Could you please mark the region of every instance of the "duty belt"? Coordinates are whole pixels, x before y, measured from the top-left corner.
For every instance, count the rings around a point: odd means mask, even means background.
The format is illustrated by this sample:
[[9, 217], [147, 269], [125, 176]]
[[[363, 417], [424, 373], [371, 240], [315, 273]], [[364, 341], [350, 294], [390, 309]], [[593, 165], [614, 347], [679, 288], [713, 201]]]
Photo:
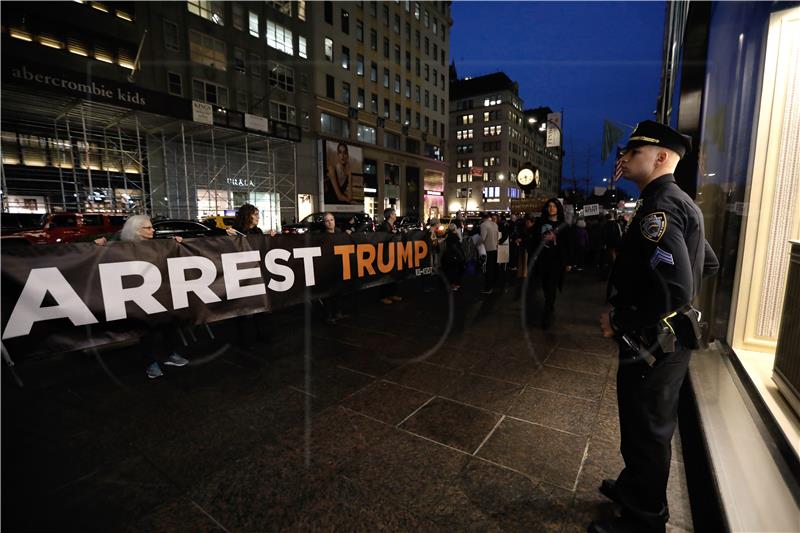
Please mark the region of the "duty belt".
[[682, 308], [672, 312], [660, 319], [656, 325], [645, 327], [638, 331], [632, 332], [626, 332], [619, 335], [619, 339], [635, 354], [635, 358], [640, 358], [651, 367], [663, 356], [674, 352], [678, 343], [683, 347], [689, 349], [697, 349], [701, 347], [702, 337], [701, 312], [691, 306], [687, 305]]

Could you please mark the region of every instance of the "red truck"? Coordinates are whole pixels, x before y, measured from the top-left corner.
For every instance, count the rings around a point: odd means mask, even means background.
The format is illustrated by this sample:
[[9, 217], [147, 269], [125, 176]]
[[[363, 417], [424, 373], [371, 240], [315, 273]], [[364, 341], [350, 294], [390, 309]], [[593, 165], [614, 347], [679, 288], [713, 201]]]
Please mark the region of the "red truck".
[[45, 216], [41, 228], [23, 231], [14, 232], [14, 235], [19, 235], [24, 237], [33, 244], [48, 244], [70, 242], [81, 237], [115, 232], [121, 229], [124, 224], [126, 217], [121, 215], [94, 213], [58, 213]]

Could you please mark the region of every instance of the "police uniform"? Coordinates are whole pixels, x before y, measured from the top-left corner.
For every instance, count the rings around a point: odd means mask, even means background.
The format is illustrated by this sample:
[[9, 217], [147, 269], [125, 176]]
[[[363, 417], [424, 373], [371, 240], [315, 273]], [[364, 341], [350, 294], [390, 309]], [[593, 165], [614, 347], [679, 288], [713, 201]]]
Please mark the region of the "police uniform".
[[[688, 368], [691, 351], [698, 341], [697, 322], [683, 320], [699, 290], [702, 277], [715, 272], [718, 267], [716, 257], [705, 239], [702, 212], [689, 196], [678, 187], [672, 174], [665, 174], [648, 183], [641, 192], [639, 206], [623, 237], [609, 283], [609, 300], [612, 305], [611, 324], [620, 347], [620, 360], [617, 381], [622, 453], [625, 466], [616, 481], [605, 480], [600, 491], [623, 506], [625, 520], [615, 525], [592, 523], [589, 531], [663, 531], [668, 517], [666, 492], [671, 456], [671, 441], [676, 424], [679, 392]], [[637, 125], [625, 150], [645, 145], [663, 146], [682, 155], [691, 150], [691, 139], [662, 124], [647, 121]]]

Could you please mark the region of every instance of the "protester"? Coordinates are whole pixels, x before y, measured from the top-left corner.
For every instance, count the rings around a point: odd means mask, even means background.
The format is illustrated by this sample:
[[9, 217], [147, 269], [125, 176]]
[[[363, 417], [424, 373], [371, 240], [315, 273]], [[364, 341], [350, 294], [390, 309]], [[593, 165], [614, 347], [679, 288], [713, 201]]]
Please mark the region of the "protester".
[[499, 237], [499, 230], [491, 215], [485, 213], [482, 217], [482, 221], [480, 225], [480, 239], [486, 250], [486, 269], [483, 294], [491, 294], [496, 283], [498, 266], [497, 259], [497, 248]]
[[[399, 232], [398, 231], [395, 225], [396, 219], [396, 214], [395, 210], [391, 208], [384, 209], [383, 215], [384, 219], [376, 231], [388, 233], [395, 235]], [[394, 302], [402, 301], [402, 297], [397, 294], [398, 290], [398, 286], [396, 282], [392, 282], [384, 285], [381, 292], [381, 302], [388, 305]]]
[[[335, 325], [338, 320], [349, 318], [349, 316], [342, 312], [342, 306], [341, 297], [339, 293], [340, 287], [334, 287], [330, 296], [324, 299], [322, 302], [325, 313], [325, 322], [331, 325]], [[323, 217], [323, 229], [321, 233], [329, 238], [334, 235], [343, 233], [341, 229], [336, 226], [336, 220], [332, 212], [326, 212]], [[350, 234], [349, 228], [346, 233]]]
[[[227, 234], [232, 236], [239, 235], [263, 235], [264, 233], [258, 226], [260, 218], [260, 214], [258, 208], [251, 204], [245, 203], [238, 209], [232, 226], [226, 230]], [[276, 232], [270, 229], [269, 236], [275, 236]]]
[[465, 256], [457, 228], [454, 224], [450, 224], [447, 228], [442, 257], [442, 267], [452, 290], [455, 291], [459, 290], [461, 285], [461, 279], [463, 275], [465, 266]]
[[[145, 360], [145, 368], [147, 377], [153, 379], [164, 376], [158, 362], [162, 359], [165, 365], [181, 367], [186, 365], [190, 362], [178, 353], [175, 348], [176, 344], [173, 333], [174, 324], [162, 324], [156, 325], [147, 325], [147, 332], [140, 342]], [[154, 231], [151, 219], [145, 215], [133, 215], [127, 219], [120, 232], [109, 239], [103, 237], [95, 241], [96, 245], [104, 246], [110, 240], [114, 241], [139, 242], [153, 240]], [[176, 235], [173, 239], [180, 244], [183, 239]]]
[[538, 239], [534, 269], [534, 277], [537, 284], [541, 286], [545, 298], [542, 320], [542, 328], [549, 328], [552, 324], [554, 317], [554, 309], [557, 290], [561, 290], [563, 286], [564, 275], [570, 268], [568, 261], [566, 246], [560, 240], [560, 233], [566, 226], [563, 207], [558, 199], [552, 198], [545, 203], [540, 216], [536, 222], [533, 234], [534, 238]]

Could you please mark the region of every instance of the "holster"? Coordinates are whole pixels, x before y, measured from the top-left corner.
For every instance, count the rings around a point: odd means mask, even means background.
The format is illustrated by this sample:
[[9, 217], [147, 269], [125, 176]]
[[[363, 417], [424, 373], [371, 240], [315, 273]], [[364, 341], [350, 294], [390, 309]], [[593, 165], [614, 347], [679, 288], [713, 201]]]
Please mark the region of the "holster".
[[702, 339], [703, 335], [700, 320], [701, 315], [699, 311], [690, 306], [686, 306], [667, 317], [661, 320], [670, 327], [679, 343], [684, 347], [690, 349], [698, 349], [702, 347], [703, 343]]

